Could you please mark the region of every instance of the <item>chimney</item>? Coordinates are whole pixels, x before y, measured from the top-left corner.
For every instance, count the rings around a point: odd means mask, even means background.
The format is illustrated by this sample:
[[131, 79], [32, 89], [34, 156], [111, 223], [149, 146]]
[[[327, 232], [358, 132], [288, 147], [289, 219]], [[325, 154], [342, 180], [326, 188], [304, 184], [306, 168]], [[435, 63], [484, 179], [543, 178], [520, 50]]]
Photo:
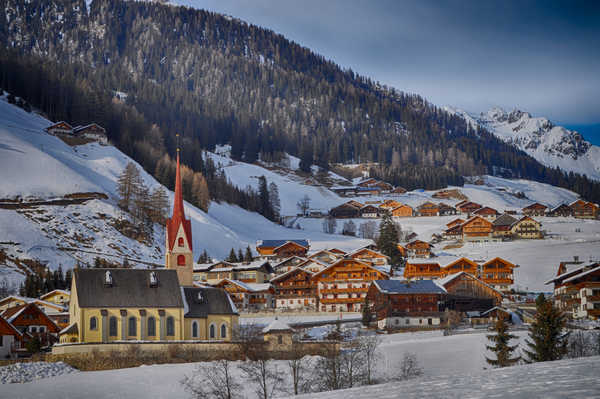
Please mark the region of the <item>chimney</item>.
[[579, 262], [579, 257], [580, 256], [576, 255], [572, 258], [574, 258], [574, 262]]

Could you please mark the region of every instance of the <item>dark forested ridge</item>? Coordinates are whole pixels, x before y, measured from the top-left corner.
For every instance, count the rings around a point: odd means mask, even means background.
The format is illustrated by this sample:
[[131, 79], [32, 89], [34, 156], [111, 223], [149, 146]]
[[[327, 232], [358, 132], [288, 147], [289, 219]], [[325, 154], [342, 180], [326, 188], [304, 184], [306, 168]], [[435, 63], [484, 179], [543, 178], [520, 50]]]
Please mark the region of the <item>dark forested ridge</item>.
[[[399, 186], [432, 188], [462, 183], [462, 176], [499, 171], [570, 188], [593, 200], [600, 200], [600, 186], [582, 177], [547, 168], [517, 149], [502, 142], [484, 130], [473, 131], [462, 119], [433, 106], [417, 95], [406, 94], [384, 86], [344, 69], [271, 31], [214, 13], [153, 3], [94, 0], [87, 11], [84, 0], [57, 0], [43, 1], [5, 0], [0, 13], [0, 83], [3, 88], [23, 97], [56, 120], [63, 119], [75, 122], [95, 120], [106, 125], [113, 142], [150, 171], [155, 171], [164, 153], [174, 153], [176, 132], [182, 133], [183, 161], [194, 170], [204, 173], [211, 168], [201, 157], [202, 148], [212, 150], [216, 144], [231, 143], [233, 158], [254, 162], [259, 158], [275, 161], [284, 151], [301, 157], [304, 165], [312, 163], [324, 167], [332, 163], [377, 162], [381, 165], [374, 173]], [[127, 92], [126, 102], [114, 101], [114, 91]]]

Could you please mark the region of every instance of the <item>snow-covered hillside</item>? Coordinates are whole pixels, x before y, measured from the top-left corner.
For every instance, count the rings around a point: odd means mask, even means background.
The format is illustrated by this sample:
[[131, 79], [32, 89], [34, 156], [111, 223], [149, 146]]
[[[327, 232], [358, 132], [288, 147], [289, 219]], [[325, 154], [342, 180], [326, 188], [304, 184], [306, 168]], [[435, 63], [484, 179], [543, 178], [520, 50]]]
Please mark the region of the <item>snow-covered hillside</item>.
[[582, 135], [575, 131], [569, 130], [561, 126], [556, 126], [545, 117], [533, 117], [530, 113], [517, 110], [508, 112], [498, 107], [493, 108], [486, 112], [478, 115], [470, 114], [462, 110], [450, 107], [445, 107], [446, 111], [463, 117], [472, 126], [481, 125], [504, 141], [524, 151], [543, 164], [550, 167], [558, 167], [568, 172], [574, 172], [587, 175], [591, 179], [600, 180], [600, 147], [593, 145], [584, 139]]
[[[126, 165], [133, 160], [112, 146], [104, 146], [94, 143], [73, 147], [43, 131], [51, 122], [33, 113], [29, 113], [1, 99], [0, 104], [0, 200], [5, 201], [20, 198], [26, 201], [56, 199], [75, 193], [98, 192], [108, 195], [108, 200], [99, 199], [67, 206], [44, 205], [31, 209], [0, 209], [0, 248], [9, 256], [0, 267], [0, 278], [6, 276], [13, 280], [21, 280], [24, 266], [19, 260], [36, 259], [47, 263], [52, 268], [73, 266], [78, 260], [90, 264], [97, 255], [119, 263], [126, 258], [161, 264], [164, 258], [164, 226], [155, 225], [153, 243], [144, 244], [120, 234], [112, 225], [124, 215], [116, 205], [116, 180]], [[214, 258], [224, 258], [231, 248], [253, 247], [258, 239], [281, 238], [310, 238], [315, 249], [331, 245], [352, 249], [367, 241], [315, 233], [307, 237], [305, 232], [276, 225], [259, 215], [228, 204], [211, 203], [208, 214], [186, 203], [186, 213], [192, 220], [194, 247], [197, 253], [204, 249]], [[251, 176], [264, 174], [281, 186], [282, 200], [287, 210], [290, 200], [295, 204], [299, 197], [287, 193], [298, 192], [298, 183], [290, 183], [288, 188], [282, 176], [259, 167], [255, 170], [247, 165], [236, 169], [247, 170], [247, 174], [239, 173], [236, 181], [244, 187], [255, 181]], [[152, 176], [142, 170], [142, 178], [151, 189], [159, 184]], [[318, 201], [320, 189], [306, 191]], [[325, 195], [335, 195], [325, 190]]]

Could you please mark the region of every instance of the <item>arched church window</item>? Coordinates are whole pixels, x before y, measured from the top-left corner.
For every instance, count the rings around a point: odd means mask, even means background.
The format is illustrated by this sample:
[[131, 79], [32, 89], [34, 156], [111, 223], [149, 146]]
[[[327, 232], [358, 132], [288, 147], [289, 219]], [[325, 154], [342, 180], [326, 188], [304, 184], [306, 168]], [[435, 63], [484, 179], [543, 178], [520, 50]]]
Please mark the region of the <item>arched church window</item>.
[[94, 316], [93, 315], [90, 319], [90, 330], [97, 330], [97, 318]]
[[227, 328], [225, 324], [222, 324], [221, 327], [221, 338], [226, 338], [227, 336]]
[[115, 316], [111, 316], [109, 320], [109, 335], [115, 337], [117, 336], [117, 319]]
[[209, 337], [212, 339], [216, 338], [216, 329], [214, 324], [211, 324], [209, 330]]
[[135, 336], [137, 335], [136, 326], [136, 318], [134, 317], [130, 317], [128, 321], [128, 335], [131, 336]]
[[171, 316], [170, 315], [167, 319], [166, 324], [166, 335], [169, 336], [174, 336], [175, 334], [175, 327], [174, 318]]
[[184, 245], [184, 240], [181, 236], [178, 240], [178, 245], [179, 247], [183, 247]]
[[194, 338], [198, 338], [198, 323], [195, 321], [193, 321], [192, 324], [192, 337]]
[[147, 335], [150, 336], [155, 336], [156, 334], [156, 319], [153, 317], [149, 317], [148, 320], [148, 331]]

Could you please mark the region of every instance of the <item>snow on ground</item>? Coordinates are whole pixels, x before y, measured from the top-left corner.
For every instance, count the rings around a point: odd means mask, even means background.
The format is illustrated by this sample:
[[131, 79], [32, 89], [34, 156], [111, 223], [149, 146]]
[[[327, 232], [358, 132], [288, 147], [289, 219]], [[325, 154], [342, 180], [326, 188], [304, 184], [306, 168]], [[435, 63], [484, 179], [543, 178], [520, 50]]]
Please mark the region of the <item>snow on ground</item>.
[[16, 363], [6, 366], [0, 367], [0, 384], [24, 383], [50, 377], [79, 372], [67, 364], [62, 362], [49, 363], [47, 362], [29, 362], [27, 363]]
[[273, 316], [255, 315], [251, 313], [245, 313], [240, 316], [240, 324], [251, 325], [266, 326], [272, 322], [276, 317], [288, 324], [292, 325], [325, 322], [334, 322], [339, 320], [348, 321], [360, 321], [362, 317], [360, 313], [352, 312], [348, 313], [328, 313], [305, 315], [299, 313], [288, 315], [279, 313]]

